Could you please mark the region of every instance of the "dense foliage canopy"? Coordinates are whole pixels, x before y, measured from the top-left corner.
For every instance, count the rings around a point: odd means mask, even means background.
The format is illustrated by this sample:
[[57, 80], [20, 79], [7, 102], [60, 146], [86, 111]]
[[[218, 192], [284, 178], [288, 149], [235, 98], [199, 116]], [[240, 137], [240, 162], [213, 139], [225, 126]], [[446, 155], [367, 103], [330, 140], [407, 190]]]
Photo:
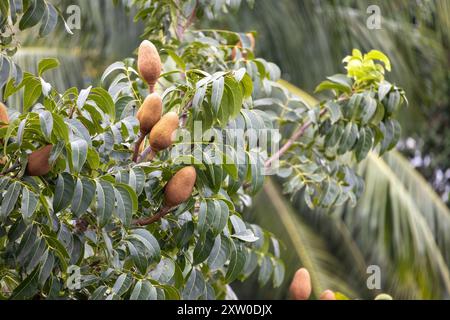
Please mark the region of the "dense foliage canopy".
[[[285, 182], [284, 190], [293, 196], [301, 190], [308, 206], [329, 208], [349, 202], [354, 203], [363, 190], [363, 182], [352, 166], [367, 157], [369, 150], [376, 150], [381, 154], [395, 147], [400, 135], [400, 126], [393, 116], [405, 99], [403, 90], [385, 80], [385, 72], [391, 69], [390, 61], [382, 52], [373, 50], [365, 54], [355, 49], [343, 62], [347, 73], [334, 75], [318, 85], [317, 91], [329, 90], [331, 98], [314, 105], [293, 96], [279, 83], [280, 71], [276, 65], [253, 55], [253, 35], [222, 30], [198, 30], [192, 27], [194, 20], [218, 15], [229, 6], [222, 1], [186, 1], [181, 7], [170, 1], [136, 1], [129, 10], [135, 10], [135, 20], [142, 20], [145, 26], [143, 37], [152, 41], [159, 50], [164, 69], [155, 90], [163, 98], [164, 112], [176, 112], [180, 118], [180, 129], [172, 149], [159, 152], [150, 162], [142, 155], [136, 162], [131, 159], [139, 134], [139, 122], [135, 115], [148, 93], [147, 85], [140, 75], [134, 57], [115, 62], [104, 71], [100, 86], [73, 88], [60, 92], [46, 80], [46, 71], [59, 67], [55, 58], [40, 60], [37, 74], [22, 71], [10, 58], [17, 46], [12, 35], [3, 37], [1, 58], [0, 85], [3, 101], [14, 95], [21, 96], [21, 105], [9, 110], [9, 121], [1, 127], [0, 202], [0, 293], [4, 298], [147, 299], [209, 299], [234, 297], [228, 284], [237, 279], [244, 280], [258, 268], [260, 285], [272, 281], [274, 286], [280, 285], [284, 276], [284, 265], [280, 258], [280, 244], [274, 235], [256, 225], [245, 222], [240, 214], [263, 185], [266, 173], [278, 174]], [[2, 31], [14, 28], [25, 29], [38, 25], [41, 36], [48, 35], [56, 25], [58, 10], [45, 0], [22, 1], [23, 7], [17, 7], [17, 1], [11, 0], [0, 4]], [[157, 214], [164, 201], [164, 187], [175, 173], [187, 165], [194, 165], [197, 173], [195, 190], [187, 201], [155, 223], [139, 226], [134, 220]], [[48, 145], [52, 146], [48, 162], [51, 168], [49, 174], [30, 176], [30, 153]], [[255, 136], [247, 132], [271, 132], [266, 137]], [[201, 135], [195, 135], [199, 122]]]

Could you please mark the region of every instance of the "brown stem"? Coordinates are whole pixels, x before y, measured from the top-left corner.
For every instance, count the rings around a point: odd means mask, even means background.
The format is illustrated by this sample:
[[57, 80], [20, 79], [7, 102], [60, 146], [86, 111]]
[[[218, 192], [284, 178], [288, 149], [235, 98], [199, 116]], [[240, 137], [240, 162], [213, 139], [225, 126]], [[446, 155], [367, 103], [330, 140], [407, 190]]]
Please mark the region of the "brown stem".
[[[302, 136], [305, 132], [313, 123], [311, 120], [306, 121], [302, 126], [297, 129], [283, 146], [265, 162], [265, 167], [268, 168], [272, 163], [274, 161], [280, 158], [292, 145], [296, 140]], [[322, 109], [320, 112], [319, 117], [323, 115], [326, 111], [326, 109]]]
[[181, 119], [181, 123], [180, 125], [182, 128], [185, 127], [187, 120], [188, 115], [188, 111], [192, 106], [193, 102], [193, 98], [191, 98], [182, 109]]
[[158, 213], [150, 217], [143, 218], [139, 219], [133, 221], [133, 224], [140, 226], [148, 225], [160, 220], [162, 218], [169, 213], [171, 208], [166, 206], [163, 206]]
[[153, 93], [154, 93], [155, 89], [155, 84], [150, 84], [149, 86], [149, 90], [150, 94]]
[[69, 112], [68, 118], [71, 119], [73, 118], [74, 113], [76, 109], [76, 104], [74, 104], [71, 108]]
[[140, 146], [145, 138], [146, 135], [141, 132], [140, 135], [137, 140], [135, 144], [133, 156], [132, 160], [134, 161], [132, 162], [137, 162], [137, 161], [139, 154], [139, 150]]
[[198, 0], [197, 0], [194, 8], [192, 11], [191, 15], [188, 17], [184, 25], [183, 26], [180, 22], [178, 25], [176, 31], [177, 36], [181, 41], [183, 37], [186, 30], [193, 22], [195, 18], [197, 10], [198, 4]]
[[146, 161], [146, 160], [151, 161], [157, 153], [152, 150], [151, 145], [144, 150], [138, 158], [137, 163], [140, 163]]

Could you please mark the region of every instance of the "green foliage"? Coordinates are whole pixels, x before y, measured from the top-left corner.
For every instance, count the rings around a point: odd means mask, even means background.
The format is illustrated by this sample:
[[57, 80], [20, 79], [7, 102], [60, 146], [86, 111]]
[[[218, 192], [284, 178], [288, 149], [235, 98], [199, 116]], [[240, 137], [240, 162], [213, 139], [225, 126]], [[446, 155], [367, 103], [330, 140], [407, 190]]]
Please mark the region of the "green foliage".
[[[0, 129], [2, 162], [0, 180], [0, 284], [5, 298], [31, 298], [110, 299], [203, 299], [224, 298], [230, 295], [228, 284], [236, 280], [245, 280], [259, 267], [258, 281], [262, 286], [271, 281], [277, 287], [283, 282], [284, 270], [278, 242], [273, 234], [243, 220], [240, 214], [263, 184], [265, 170], [271, 168], [287, 179], [285, 190], [293, 195], [304, 189], [305, 201], [311, 206], [331, 207], [355, 199], [362, 189], [362, 181], [351, 169], [351, 161], [364, 159], [370, 149], [379, 148], [381, 153], [396, 146], [399, 128], [392, 115], [404, 98], [401, 90], [377, 77], [364, 77], [365, 68], [353, 78], [343, 75], [332, 76], [322, 88], [332, 89], [336, 96], [313, 107], [291, 95], [277, 83], [281, 73], [276, 65], [254, 56], [240, 34], [227, 31], [189, 29], [191, 17], [223, 9], [221, 0], [216, 7], [207, 2], [188, 1], [183, 11], [170, 1], [154, 1], [147, 8], [142, 1], [135, 1], [136, 19], [143, 19], [147, 26], [146, 34], [151, 35], [161, 52], [164, 65], [158, 88], [164, 101], [164, 112], [175, 111], [181, 118], [181, 132], [195, 133], [196, 121], [201, 121], [202, 134], [209, 129], [210, 136], [186, 141], [179, 136], [171, 150], [162, 152], [151, 162], [132, 162], [131, 157], [139, 129], [136, 112], [146, 95], [146, 85], [137, 73], [135, 60], [131, 57], [113, 64], [103, 73], [101, 87], [72, 88], [60, 93], [47, 81], [45, 72], [60, 65], [55, 59], [43, 59], [38, 66], [38, 75], [24, 72], [23, 79], [5, 76], [4, 98], [14, 95], [23, 95], [21, 111], [12, 113], [9, 125]], [[162, 205], [164, 186], [177, 170], [184, 164], [193, 164], [197, 172], [196, 188], [191, 198], [157, 223], [138, 227], [133, 220], [156, 214]], [[294, 136], [300, 138], [280, 154], [269, 142], [252, 144], [249, 135], [235, 143], [228, 129], [264, 131], [272, 128], [279, 128], [283, 145]], [[49, 144], [53, 145], [49, 161], [53, 170], [45, 176], [31, 177], [25, 174], [29, 152]], [[232, 52], [238, 41], [245, 44], [241, 54], [233, 57]], [[39, 20], [31, 14], [24, 26], [32, 26]], [[369, 62], [381, 56], [368, 54]]]
[[21, 68], [11, 58], [16, 52], [20, 44], [16, 38], [15, 29], [18, 27], [20, 31], [32, 28], [39, 24], [39, 29], [38, 36], [44, 37], [50, 34], [56, 27], [58, 20], [62, 20], [65, 25], [68, 32], [71, 32], [65, 23], [64, 17], [53, 4], [45, 0], [26, 0], [22, 1], [10, 0], [3, 0], [0, 6], [0, 72], [2, 80], [0, 83], [0, 90], [4, 87], [8, 78], [15, 79], [17, 84], [21, 82], [23, 74]]

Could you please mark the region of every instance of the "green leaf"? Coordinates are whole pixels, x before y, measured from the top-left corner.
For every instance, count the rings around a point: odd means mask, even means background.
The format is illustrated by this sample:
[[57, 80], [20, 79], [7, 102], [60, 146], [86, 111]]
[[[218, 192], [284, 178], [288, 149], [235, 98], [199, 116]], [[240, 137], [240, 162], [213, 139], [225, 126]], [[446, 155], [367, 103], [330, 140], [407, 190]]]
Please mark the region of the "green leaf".
[[105, 89], [98, 87], [93, 89], [92, 89], [89, 96], [89, 99], [93, 100], [96, 104], [98, 108], [99, 108], [108, 115], [110, 116], [112, 121], [114, 122], [115, 120], [115, 105], [113, 100], [110, 95]]
[[347, 88], [347, 91], [344, 92], [350, 93], [351, 92], [352, 84], [352, 79], [348, 77], [344, 74], [335, 74], [335, 75], [327, 77], [327, 79], [342, 86]]
[[234, 118], [238, 116], [241, 110], [243, 102], [243, 95], [242, 90], [239, 83], [235, 79], [234, 77], [228, 76], [225, 79], [225, 83], [226, 89], [230, 98], [229, 100], [230, 102], [229, 106], [223, 104], [220, 106], [230, 109], [229, 112], [230, 116], [224, 119], [224, 126], [228, 122], [229, 118]]
[[249, 229], [248, 229], [237, 232], [231, 236], [234, 238], [236, 238], [245, 242], [254, 242], [258, 240], [259, 240], [259, 238], [255, 236], [253, 232]]
[[107, 67], [103, 74], [101, 78], [101, 82], [104, 82], [107, 77], [112, 73], [115, 71], [120, 70], [125, 71], [126, 69], [125, 64], [121, 61], [117, 61], [119, 62], [116, 62]]
[[396, 111], [397, 107], [400, 105], [401, 99], [400, 93], [396, 90], [396, 91], [391, 92], [388, 97], [388, 102], [387, 100], [386, 108], [389, 114], [391, 114]]
[[329, 111], [331, 123], [333, 124], [335, 123], [342, 118], [341, 106], [337, 103], [331, 100], [326, 103], [326, 106]]
[[81, 90], [77, 98], [77, 100], [76, 104], [79, 109], [82, 109], [85, 104], [88, 97], [92, 88], [92, 86], [87, 87], [89, 88], [83, 89]]
[[10, 299], [15, 300], [23, 300], [32, 298], [38, 291], [39, 268], [40, 267], [36, 267], [33, 271], [33, 272], [29, 274], [27, 278], [26, 278], [16, 287], [11, 295]]
[[348, 122], [344, 130], [344, 132], [341, 138], [340, 143], [338, 150], [338, 154], [343, 154], [351, 149], [354, 145], [357, 139], [358, 135], [358, 129], [356, 124], [351, 122]]
[[59, 115], [55, 113], [53, 113], [53, 132], [57, 138], [62, 140], [67, 143], [69, 142], [69, 129], [63, 118]]
[[176, 240], [178, 248], [183, 248], [184, 246], [188, 244], [192, 237], [195, 229], [194, 224], [192, 221], [187, 221], [189, 222], [184, 223], [180, 230], [176, 236]]
[[53, 120], [52, 113], [46, 110], [45, 110], [41, 112], [40, 111], [39, 116], [40, 124], [42, 132], [47, 140], [50, 140], [53, 128]]
[[76, 173], [80, 172], [87, 158], [88, 144], [85, 140], [79, 139], [76, 140], [70, 143], [71, 148], [71, 152], [72, 168]]
[[260, 286], [264, 286], [269, 280], [272, 274], [273, 270], [271, 259], [269, 256], [263, 256], [260, 267], [258, 278], [258, 282]]
[[316, 87], [314, 92], [316, 93], [321, 92], [327, 90], [334, 90], [337, 94], [341, 92], [351, 93], [350, 92], [352, 91], [347, 86], [334, 82], [327, 80], [322, 82]]
[[243, 93], [244, 97], [247, 98], [251, 96], [253, 91], [253, 83], [251, 78], [249, 74], [247, 73], [245, 68], [238, 69], [240, 70], [235, 71], [235, 79], [240, 83]]
[[1, 18], [0, 22], [3, 23], [4, 19], [5, 21], [8, 16], [9, 16], [10, 10], [10, 3], [7, 1], [1, 1], [0, 4], [0, 18]]
[[18, 198], [20, 194], [22, 187], [20, 183], [16, 181], [14, 181], [14, 182], [10, 184], [6, 192], [4, 197], [3, 197], [0, 209], [0, 220], [4, 221], [7, 216], [11, 213], [15, 206]]
[[280, 260], [276, 260], [274, 263], [273, 278], [273, 287], [275, 288], [280, 287], [283, 282], [285, 274], [285, 267], [283, 261]]
[[[8, 59], [2, 55], [1, 57], [0, 55], [0, 89], [3, 89], [4, 86], [7, 82], [10, 75], [10, 63], [9, 59]], [[8, 90], [5, 90], [5, 94], [6, 92]], [[5, 100], [6, 98], [6, 93], [5, 95]]]
[[39, 273], [39, 281], [38, 281], [41, 286], [43, 286], [45, 282], [46, 282], [50, 275], [54, 266], [55, 258], [48, 248], [44, 256], [45, 258], [46, 259], [42, 259], [41, 266]]
[[112, 288], [112, 292], [114, 292], [117, 296], [121, 296], [128, 291], [132, 284], [133, 279], [132, 279], [131, 275], [127, 274], [121, 274], [117, 279]]
[[37, 242], [39, 241], [37, 233], [37, 227], [34, 225], [30, 225], [24, 233], [20, 241], [19, 247], [17, 249], [18, 254], [16, 256], [16, 260], [19, 262], [23, 263], [23, 261], [30, 253], [30, 252]]
[[226, 282], [229, 283], [235, 280], [240, 274], [242, 272], [245, 265], [245, 261], [246, 261], [244, 252], [233, 242], [230, 243], [232, 243], [231, 250], [231, 255], [230, 260], [226, 274], [225, 279]]
[[156, 300], [157, 298], [157, 293], [156, 289], [149, 281], [145, 280], [138, 280], [131, 294], [130, 299], [131, 300]]
[[385, 54], [380, 51], [376, 50], [372, 50], [364, 56], [367, 58], [374, 60], [378, 60], [384, 63], [385, 67], [387, 71], [391, 71], [391, 64], [389, 59]]
[[41, 76], [47, 71], [58, 67], [60, 63], [59, 62], [57, 59], [53, 58], [47, 58], [41, 60], [38, 65], [38, 72], [39, 76]]
[[369, 123], [375, 114], [376, 113], [377, 105], [377, 101], [373, 98], [367, 95], [364, 98], [363, 110], [361, 112], [361, 119], [363, 124]]
[[211, 270], [216, 270], [224, 266], [229, 257], [231, 252], [231, 248], [232, 244], [229, 238], [220, 235], [216, 237], [216, 238], [212, 249], [207, 261], [208, 265]]
[[58, 13], [54, 6], [50, 3], [46, 3], [46, 6], [39, 32], [40, 37], [44, 37], [46, 36], [53, 31], [57, 23], [58, 17]]
[[42, 18], [44, 14], [46, 7], [45, 2], [42, 0], [31, 0], [30, 5], [27, 10], [26, 10], [19, 23], [19, 29], [22, 30], [35, 26]]
[[218, 110], [219, 112], [220, 105], [224, 91], [224, 77], [220, 77], [214, 81], [212, 85], [212, 89], [211, 102], [212, 106], [217, 114]]
[[27, 112], [30, 108], [38, 99], [41, 96], [42, 92], [42, 85], [40, 80], [35, 78], [28, 78], [25, 83], [24, 88], [23, 112]]
[[325, 140], [325, 144], [327, 148], [333, 148], [340, 140], [343, 135], [344, 131], [344, 129], [342, 123], [343, 122], [339, 122], [334, 125], [332, 129], [326, 136]]
[[229, 215], [229, 210], [227, 205], [223, 201], [217, 200], [208, 200], [206, 201], [202, 201], [200, 205], [198, 225], [199, 230], [203, 235], [209, 230], [211, 230], [214, 236], [214, 237], [221, 233], [227, 223]]
[[264, 181], [264, 163], [261, 158], [261, 155], [256, 152], [251, 151], [247, 153], [248, 157], [249, 157], [248, 162], [249, 164], [248, 177], [251, 183], [251, 187], [249, 190], [251, 194], [255, 194], [260, 190], [263, 185]]
[[378, 90], [378, 98], [380, 101], [384, 99], [385, 97], [390, 91], [393, 85], [386, 81], [384, 81], [380, 83]]
[[214, 245], [215, 238], [211, 231], [208, 231], [198, 239], [193, 253], [193, 265], [196, 265], [206, 260], [210, 254], [212, 249]]
[[110, 289], [106, 286], [100, 286], [95, 290], [89, 298], [89, 300], [105, 300], [106, 298], [106, 292]]
[[119, 218], [124, 225], [128, 226], [131, 224], [132, 216], [136, 213], [138, 206], [138, 200], [137, 196], [135, 192], [129, 185], [123, 184], [117, 184], [113, 187], [115, 187], [115, 196], [117, 204], [116, 212]]
[[131, 231], [130, 238], [131, 238], [135, 239], [143, 244], [147, 251], [149, 259], [153, 261], [159, 261], [161, 252], [160, 253], [160, 248], [159, 244], [157, 240], [148, 230], [141, 228], [137, 229], [135, 229]]
[[243, 272], [244, 277], [246, 278], [250, 276], [256, 269], [258, 265], [258, 255], [254, 252], [256, 251], [246, 250], [244, 251], [246, 258], [245, 264], [242, 274]]
[[341, 191], [341, 189], [337, 183], [334, 180], [330, 179], [323, 184], [323, 191], [322, 196], [320, 201], [320, 205], [324, 207], [328, 207], [332, 206], [337, 199]]
[[369, 128], [364, 127], [360, 129], [358, 141], [355, 147], [355, 152], [356, 160], [359, 162], [366, 158], [368, 153], [371, 149], [373, 144], [373, 140], [374, 138], [372, 130]]
[[55, 188], [55, 194], [53, 200], [53, 208], [55, 213], [56, 213], [66, 208], [71, 202], [74, 194], [75, 184], [73, 177], [68, 173], [64, 172], [59, 174], [57, 180]]
[[[129, 251], [130, 255], [134, 264], [137, 268], [141, 274], [146, 274], [149, 263], [148, 259], [147, 259], [143, 253], [143, 246], [140, 242], [134, 241], [126, 241]], [[142, 247], [142, 252], [141, 250]]]
[[177, 55], [174, 51], [169, 49], [165, 49], [165, 50], [169, 55], [182, 70], [184, 70], [186, 69], [186, 65], [182, 58]]
[[195, 94], [194, 95], [192, 105], [193, 108], [196, 109], [200, 108], [203, 102], [206, 92], [206, 86], [200, 86], [202, 87], [198, 87]]
[[77, 180], [72, 200], [71, 209], [74, 215], [78, 217], [85, 213], [91, 204], [95, 194], [96, 187], [95, 183], [91, 179], [84, 177], [80, 178], [82, 179], [78, 178]]
[[94, 170], [98, 169], [100, 165], [100, 159], [99, 155], [96, 150], [92, 148], [88, 148], [87, 159], [88, 164], [91, 169]]
[[111, 183], [101, 179], [96, 181], [96, 212], [97, 218], [101, 227], [102, 227], [108, 223], [112, 215], [113, 210], [115, 201], [115, 195], [113, 186]]
[[[174, 277], [175, 276], [179, 277], [181, 274], [181, 278], [183, 277], [179, 268], [172, 259], [168, 258], [163, 258], [158, 264], [149, 274], [150, 278], [161, 283], [169, 283]], [[181, 282], [183, 282], [183, 279], [181, 279]]]
[[24, 187], [22, 191], [21, 208], [22, 215], [24, 219], [24, 220], [28, 221], [31, 217], [35, 211], [37, 207], [39, 199], [39, 197], [35, 192], [31, 191], [26, 187]]
[[397, 120], [388, 119], [384, 124], [380, 122], [380, 129], [383, 134], [383, 139], [381, 142], [380, 151], [380, 155], [381, 155], [387, 151], [388, 151], [395, 147], [400, 137], [401, 131], [401, 127]]
[[196, 269], [194, 267], [191, 272], [184, 288], [182, 292], [182, 298], [186, 300], [195, 300], [202, 296], [204, 293], [206, 289], [206, 283], [202, 273]]

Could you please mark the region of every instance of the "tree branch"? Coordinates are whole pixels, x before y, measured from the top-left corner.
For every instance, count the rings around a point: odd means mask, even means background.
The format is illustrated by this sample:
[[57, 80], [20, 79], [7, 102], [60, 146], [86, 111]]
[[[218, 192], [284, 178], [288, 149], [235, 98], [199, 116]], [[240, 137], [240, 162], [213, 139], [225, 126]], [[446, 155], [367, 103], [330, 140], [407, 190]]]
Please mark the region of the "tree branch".
[[148, 146], [141, 154], [137, 159], [137, 163], [141, 163], [141, 162], [146, 161], [144, 160], [148, 158], [147, 157], [151, 156], [149, 160], [152, 160], [155, 155], [155, 153], [152, 149], [151, 146]]
[[188, 17], [184, 25], [183, 26], [180, 22], [178, 25], [176, 30], [176, 34], [181, 41], [183, 37], [186, 30], [193, 22], [195, 18], [197, 10], [198, 4], [198, 0], [197, 0], [193, 10], [192, 11], [191, 15]]
[[181, 127], [185, 127], [187, 119], [188, 112], [189, 108], [191, 108], [193, 103], [193, 99], [194, 98], [190, 99], [183, 109], [182, 111], [181, 118]]
[[133, 221], [133, 224], [140, 226], [148, 225], [160, 220], [162, 218], [169, 213], [171, 208], [169, 207], [164, 206], [158, 213], [150, 217], [143, 218], [139, 219]]
[[133, 156], [132, 160], [134, 161], [132, 162], [137, 162], [137, 158], [138, 160], [140, 146], [144, 140], [146, 135], [142, 134], [142, 132], [141, 132], [138, 139], [137, 140], [135, 144]]
[[[272, 163], [273, 162], [278, 159], [291, 147], [294, 142], [302, 136], [305, 132], [313, 123], [310, 119], [302, 125], [302, 126], [297, 129], [283, 146], [274, 154], [268, 159], [266, 160], [265, 165], [266, 168], [270, 167]], [[324, 109], [323, 108], [320, 112], [319, 117], [321, 117], [328, 110]]]

